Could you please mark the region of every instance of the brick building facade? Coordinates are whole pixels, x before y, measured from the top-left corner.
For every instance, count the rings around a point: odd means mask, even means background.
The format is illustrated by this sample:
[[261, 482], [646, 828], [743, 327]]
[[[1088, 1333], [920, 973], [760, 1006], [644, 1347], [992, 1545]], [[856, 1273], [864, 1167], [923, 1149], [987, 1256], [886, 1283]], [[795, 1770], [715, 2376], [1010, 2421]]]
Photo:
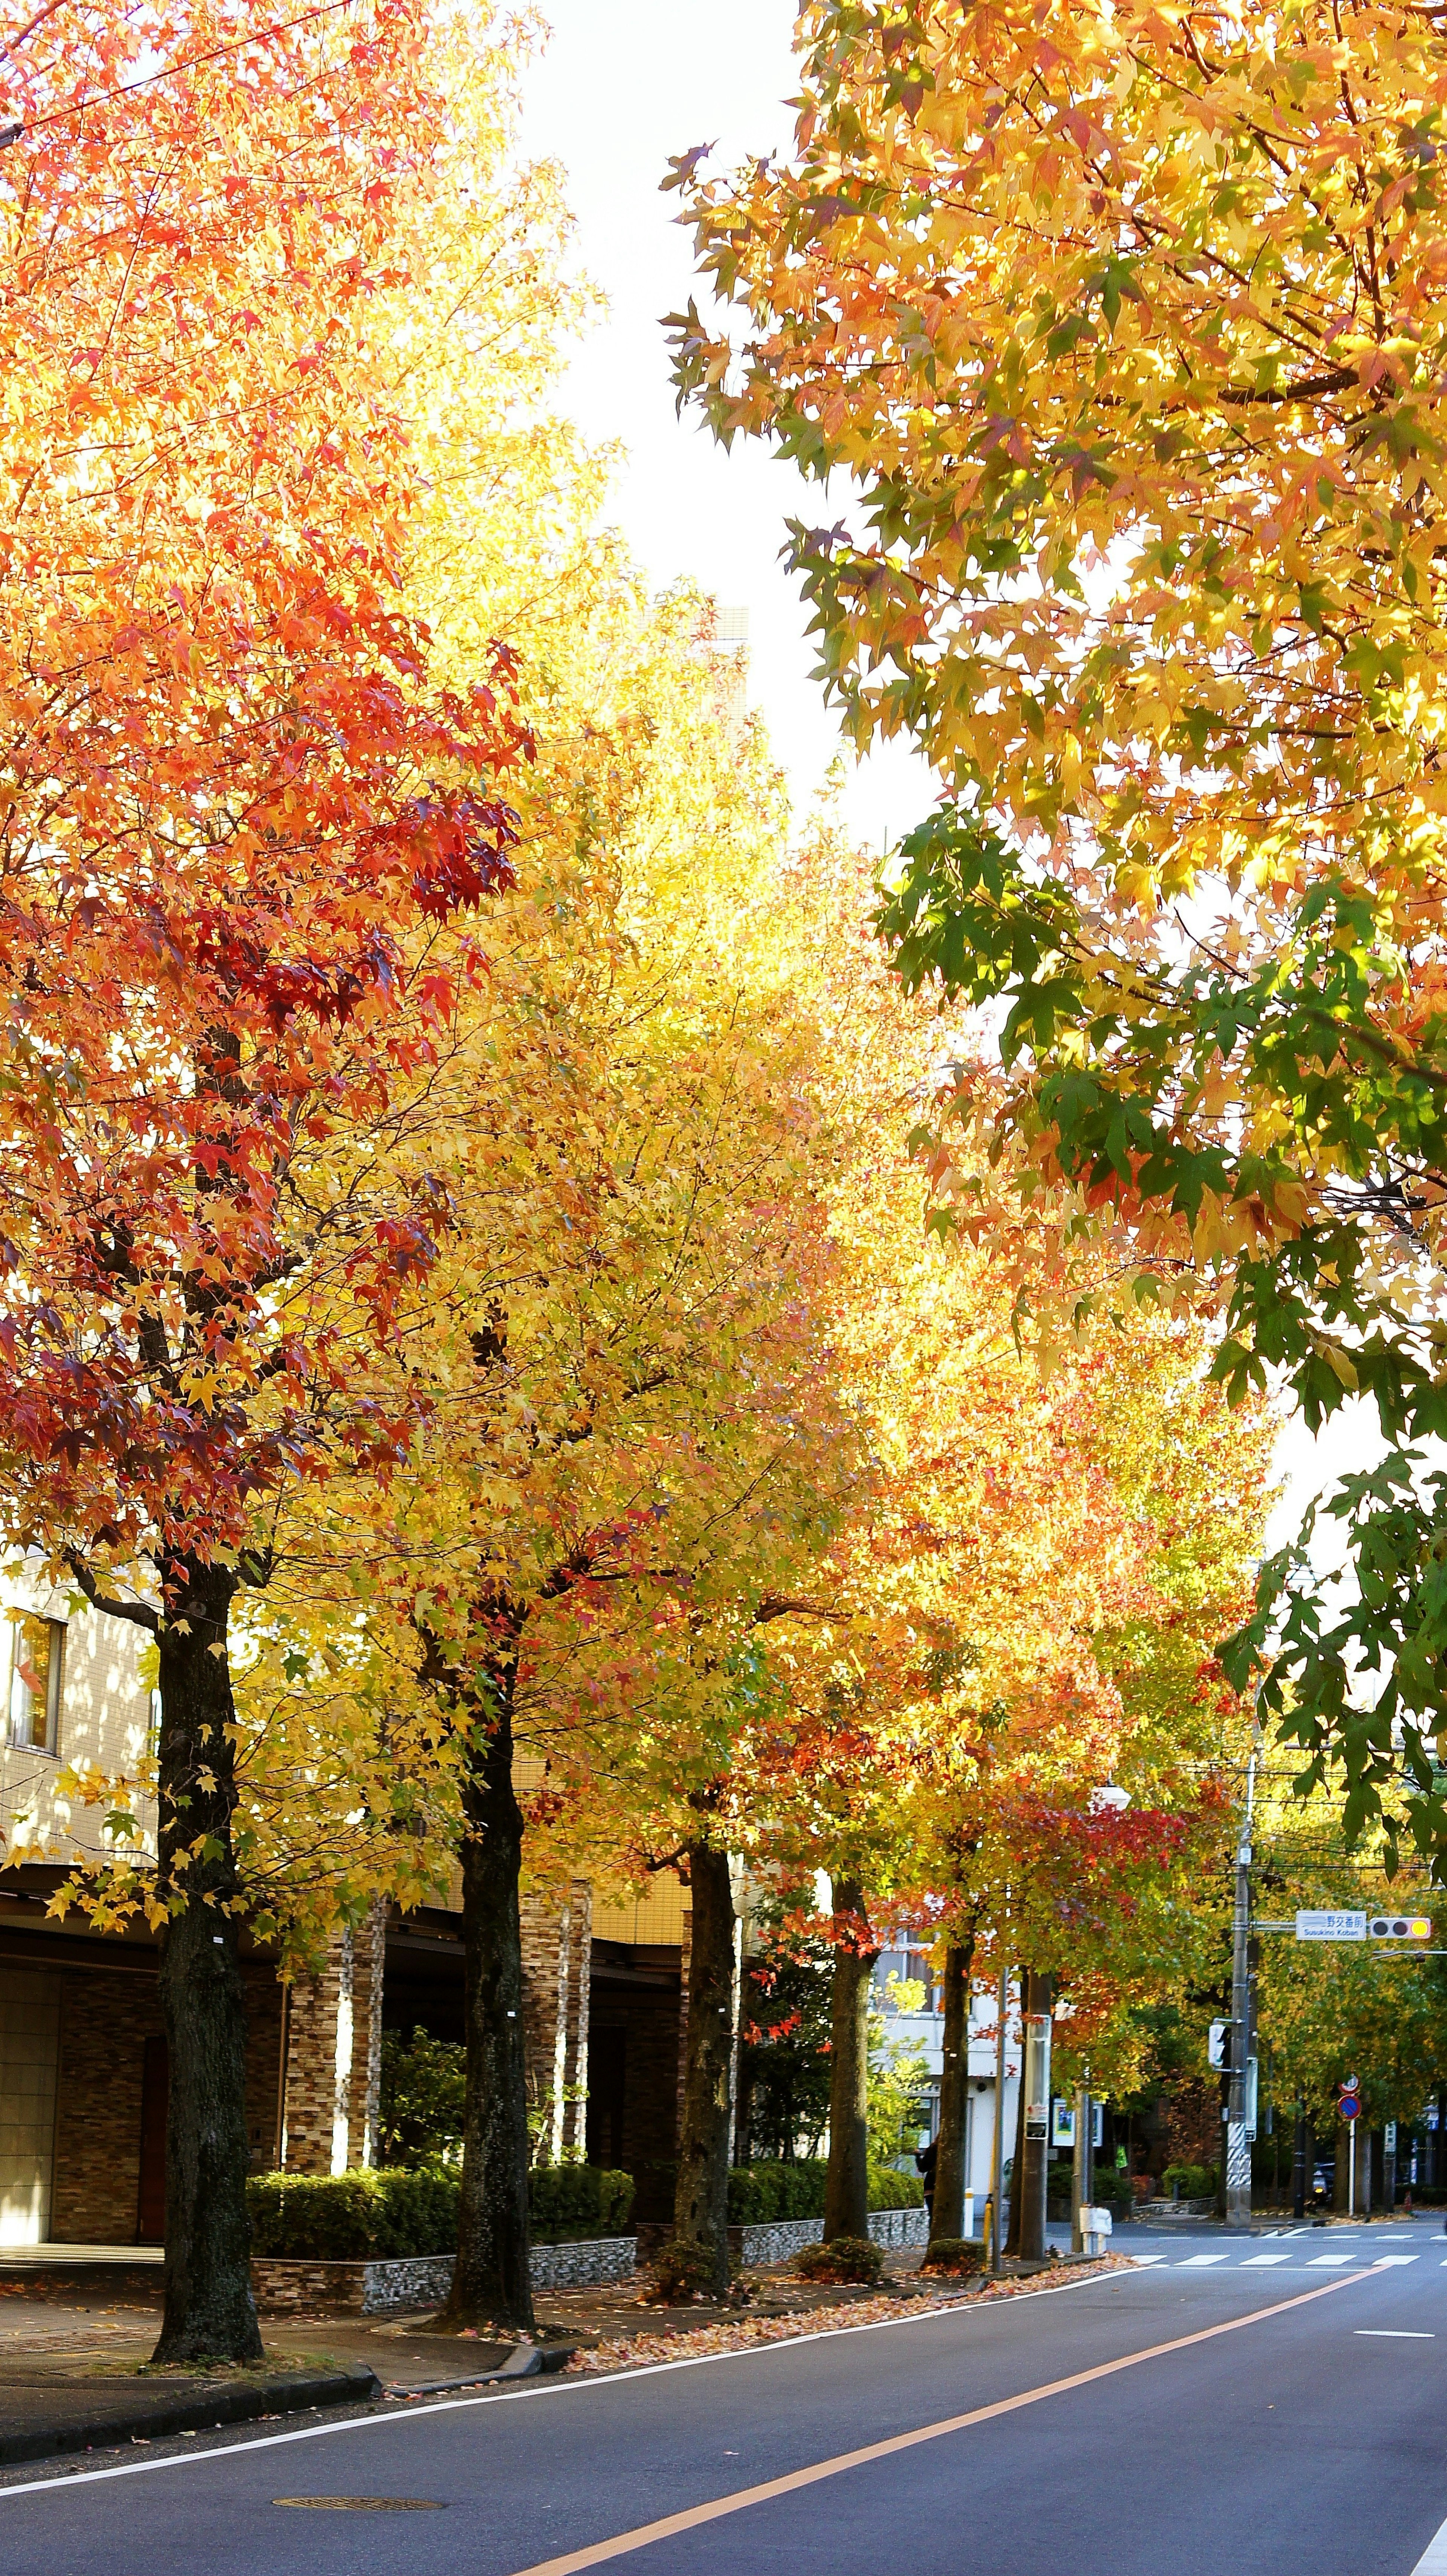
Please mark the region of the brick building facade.
[[[100, 1818], [73, 1787], [77, 1771], [135, 1775], [154, 1717], [135, 1627], [71, 1609], [66, 1596], [0, 1586], [0, 1751], [0, 2244], [159, 2242], [163, 2227], [167, 2065], [157, 1977], [160, 1950], [143, 1921], [102, 1937], [74, 1910], [61, 1921], [46, 1911], [76, 1854], [100, 1856]], [[523, 1902], [524, 2001], [530, 2107], [550, 2159], [587, 2153], [639, 2173], [642, 2215], [666, 2192], [676, 2130], [686, 1893], [666, 1877], [633, 1905], [598, 1907], [586, 1882], [528, 1893]], [[282, 1983], [274, 1956], [242, 1939], [248, 2023], [247, 2120], [253, 2169], [335, 2173], [376, 2161], [383, 2028], [462, 2039], [463, 1965], [457, 1903], [399, 1913], [386, 1907], [334, 1941], [317, 1969]], [[154, 1813], [143, 1801], [138, 1812], [142, 1851], [154, 1850]]]
[[[159, 2241], [163, 2230], [166, 2067], [156, 1944], [142, 1924], [102, 1938], [72, 1914], [61, 1924], [44, 1907], [64, 1874], [57, 1865], [32, 1863], [0, 1872], [0, 2244], [120, 2245]], [[592, 1890], [581, 1881], [523, 1898], [524, 2001], [530, 2106], [551, 2161], [581, 2153], [638, 2175], [640, 2215], [668, 2205], [679, 2090], [683, 1942], [618, 1938], [620, 1932], [687, 1929], [687, 1912], [676, 1886], [642, 1923], [633, 1908], [599, 1910], [610, 1938], [595, 1938]], [[259, 1948], [242, 1953], [248, 2022], [247, 2119], [253, 2169], [332, 2173], [376, 2162], [382, 2031], [427, 2028], [436, 2038], [461, 2039], [463, 1976], [460, 1917], [447, 1907], [407, 1915], [379, 1907], [363, 1929], [338, 1936], [318, 1970], [282, 1983], [273, 1958]]]

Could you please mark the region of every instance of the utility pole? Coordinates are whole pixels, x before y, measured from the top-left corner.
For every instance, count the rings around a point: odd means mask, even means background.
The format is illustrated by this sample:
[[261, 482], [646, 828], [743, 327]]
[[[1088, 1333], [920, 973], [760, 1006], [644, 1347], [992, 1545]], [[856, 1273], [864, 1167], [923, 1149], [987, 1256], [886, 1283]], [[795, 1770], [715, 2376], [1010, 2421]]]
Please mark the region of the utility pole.
[[1251, 2217], [1251, 2160], [1247, 2129], [1248, 2055], [1250, 2044], [1250, 1883], [1256, 1749], [1253, 1745], [1248, 1768], [1246, 1808], [1237, 1848], [1233, 1932], [1232, 2011], [1226, 2156], [1226, 2226], [1249, 2229]]
[[1077, 2088], [1075, 2099], [1075, 2130], [1072, 2179], [1072, 2249], [1078, 2253], [1084, 2251], [1084, 2232], [1081, 2210], [1093, 2204], [1093, 2102], [1089, 2087], [1090, 2070], [1087, 2066], [1082, 2084]]
[[1298, 2222], [1305, 2217], [1307, 2182], [1307, 2126], [1303, 2101], [1298, 2096], [1293, 2143], [1292, 2183], [1293, 2216]]
[[1003, 2157], [1006, 2054], [1006, 2019], [1008, 1999], [1008, 1967], [1002, 1962], [998, 1978], [996, 2072], [992, 2159], [992, 2246], [986, 2250], [990, 2268], [996, 2275], [1002, 2271], [1004, 2236], [1003, 2207]]

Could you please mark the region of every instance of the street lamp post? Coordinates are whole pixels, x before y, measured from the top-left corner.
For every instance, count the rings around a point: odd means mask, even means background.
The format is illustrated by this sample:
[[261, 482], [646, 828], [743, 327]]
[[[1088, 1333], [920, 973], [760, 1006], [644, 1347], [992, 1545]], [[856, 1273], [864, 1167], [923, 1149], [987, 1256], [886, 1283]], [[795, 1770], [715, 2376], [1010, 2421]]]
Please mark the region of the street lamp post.
[[1253, 1745], [1248, 1770], [1246, 1810], [1237, 1847], [1233, 1935], [1231, 2060], [1229, 2073], [1226, 2152], [1226, 2224], [1233, 2228], [1249, 2228], [1251, 2216], [1251, 2159], [1247, 2133], [1248, 2057], [1250, 2042], [1250, 1882], [1256, 1753]]

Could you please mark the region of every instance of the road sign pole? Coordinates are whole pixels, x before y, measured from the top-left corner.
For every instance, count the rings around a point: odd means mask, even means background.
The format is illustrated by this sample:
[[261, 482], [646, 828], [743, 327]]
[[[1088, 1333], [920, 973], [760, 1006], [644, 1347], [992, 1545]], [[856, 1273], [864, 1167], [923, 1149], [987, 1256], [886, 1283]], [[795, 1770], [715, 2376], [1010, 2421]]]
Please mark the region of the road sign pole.
[[1349, 2145], [1349, 2218], [1355, 2218], [1356, 2177], [1356, 2155], [1355, 2142], [1358, 2122], [1353, 2120], [1348, 2123]]
[[1256, 1755], [1253, 1747], [1248, 1770], [1246, 1810], [1237, 1851], [1233, 1930], [1232, 2033], [1229, 2079], [1226, 2156], [1226, 2225], [1233, 2228], [1249, 2228], [1251, 2216], [1251, 2165], [1247, 2126], [1248, 2057], [1250, 2042], [1249, 1973], [1251, 1841]]

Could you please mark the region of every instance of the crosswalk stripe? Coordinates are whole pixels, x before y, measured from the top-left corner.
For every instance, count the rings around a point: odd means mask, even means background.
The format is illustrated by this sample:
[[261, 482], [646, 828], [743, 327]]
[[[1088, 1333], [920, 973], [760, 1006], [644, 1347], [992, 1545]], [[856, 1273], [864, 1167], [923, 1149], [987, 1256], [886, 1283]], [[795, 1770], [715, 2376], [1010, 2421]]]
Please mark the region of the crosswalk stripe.
[[1261, 2253], [1247, 2259], [1243, 2268], [1258, 2266], [1269, 2266], [1290, 2263], [1293, 2258], [1288, 2252]]
[[1419, 2257], [1415, 2254], [1388, 2254], [1376, 2258], [1378, 2267], [1399, 2266], [1415, 2262]]
[[1212, 2252], [1199, 2254], [1185, 2259], [1182, 2268], [1220, 2264], [1228, 2261], [1226, 2253]]
[[1329, 2253], [1310, 2258], [1310, 2267], [1342, 2267], [1360, 2259], [1355, 2253]]

